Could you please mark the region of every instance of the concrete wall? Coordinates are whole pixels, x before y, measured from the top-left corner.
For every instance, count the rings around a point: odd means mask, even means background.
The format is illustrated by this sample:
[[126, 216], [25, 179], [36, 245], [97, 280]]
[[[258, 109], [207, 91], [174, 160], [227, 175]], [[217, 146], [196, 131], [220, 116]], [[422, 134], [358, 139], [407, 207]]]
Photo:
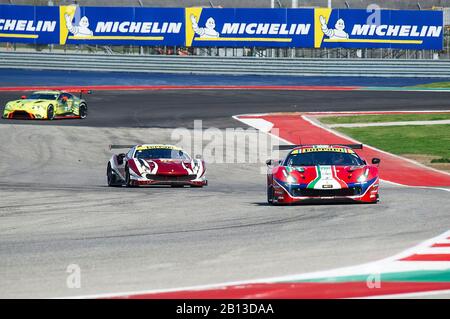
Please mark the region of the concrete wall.
[[[55, 5], [64, 4], [71, 4], [75, 2], [83, 6], [139, 6], [142, 4], [143, 6], [166, 7], [210, 6], [210, 1], [206, 0], [110, 0], [106, 1], [102, 0], [79, 0], [75, 1], [69, 0], [51, 0]], [[406, 0], [402, 1], [384, 0], [332, 0], [333, 7], [340, 8], [346, 8], [346, 1], [351, 8], [365, 8], [370, 4], [378, 4], [381, 8], [404, 9], [418, 9], [418, 2], [423, 9], [429, 9], [434, 6], [443, 7], [450, 7], [450, 0]], [[272, 0], [210, 0], [215, 6], [230, 7], [270, 7]], [[47, 5], [49, 0], [0, 0], [0, 4], [24, 4]], [[299, 6], [303, 7], [314, 6], [319, 6], [326, 7], [329, 0], [297, 0]], [[284, 7], [291, 7], [292, 0], [274, 0], [276, 7], [279, 3]]]

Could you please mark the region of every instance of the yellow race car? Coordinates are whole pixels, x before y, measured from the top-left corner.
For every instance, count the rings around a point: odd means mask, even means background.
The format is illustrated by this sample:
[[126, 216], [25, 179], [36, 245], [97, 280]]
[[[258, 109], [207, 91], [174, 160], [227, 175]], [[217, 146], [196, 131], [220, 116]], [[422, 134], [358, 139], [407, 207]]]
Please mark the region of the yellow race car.
[[[6, 103], [3, 113], [3, 118], [8, 119], [34, 119], [51, 120], [59, 118], [79, 118], [83, 119], [87, 117], [87, 112], [88, 110], [86, 101], [70, 93], [62, 91], [38, 91], [26, 96], [22, 96], [21, 99], [16, 100]], [[90, 91], [84, 90], [79, 93], [91, 93]]]

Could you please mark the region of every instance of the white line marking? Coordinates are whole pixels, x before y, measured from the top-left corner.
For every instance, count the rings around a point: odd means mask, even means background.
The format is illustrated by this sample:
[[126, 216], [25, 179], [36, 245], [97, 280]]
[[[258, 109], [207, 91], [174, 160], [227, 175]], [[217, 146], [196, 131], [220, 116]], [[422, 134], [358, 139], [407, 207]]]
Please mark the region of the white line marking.
[[381, 299], [400, 298], [402, 299], [407, 298], [422, 297], [427, 296], [431, 296], [445, 294], [450, 294], [450, 290], [446, 289], [442, 290], [437, 290], [420, 292], [410, 293], [393, 294], [364, 297], [354, 298], [348, 298], [351, 299]]
[[[336, 114], [340, 115], [351, 114], [381, 114], [402, 113], [449, 113], [450, 111], [450, 110], [420, 110], [416, 111], [396, 110], [392, 110], [388, 111], [325, 111], [307, 112], [303, 112], [309, 115], [319, 115], [324, 114], [329, 115]], [[263, 115], [268, 115], [267, 113]]]
[[270, 132], [274, 125], [274, 124], [261, 118], [245, 118], [241, 119], [238, 119], [242, 122], [251, 127], [253, 127], [257, 129], [262, 132], [266, 133]]
[[342, 128], [365, 127], [376, 127], [399, 126], [406, 126], [429, 125], [441, 125], [450, 124], [450, 120], [431, 120], [427, 121], [408, 121], [386, 122], [381, 122], [359, 123], [352, 123], [330, 124], [326, 125], [330, 128], [337, 128], [342, 127]]
[[446, 254], [450, 255], [450, 247], [424, 247], [424, 248], [417, 251], [417, 254]]

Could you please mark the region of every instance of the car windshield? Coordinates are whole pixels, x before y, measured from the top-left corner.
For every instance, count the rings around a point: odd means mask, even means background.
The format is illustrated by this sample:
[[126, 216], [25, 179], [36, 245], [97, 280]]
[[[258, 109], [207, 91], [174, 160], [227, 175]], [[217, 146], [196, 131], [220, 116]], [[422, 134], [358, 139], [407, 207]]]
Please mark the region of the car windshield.
[[287, 157], [285, 165], [288, 166], [305, 166], [328, 165], [353, 166], [364, 165], [363, 161], [357, 154], [353, 153], [345, 153], [328, 151], [324, 152], [323, 151], [319, 152], [312, 152], [291, 154]]
[[135, 154], [135, 158], [142, 159], [173, 159], [190, 160], [189, 156], [181, 150], [172, 149], [166, 148], [157, 148], [153, 149], [147, 149], [137, 150]]
[[56, 100], [56, 99], [58, 96], [58, 94], [54, 94], [38, 93], [33, 93], [27, 97], [27, 99], [42, 100]]

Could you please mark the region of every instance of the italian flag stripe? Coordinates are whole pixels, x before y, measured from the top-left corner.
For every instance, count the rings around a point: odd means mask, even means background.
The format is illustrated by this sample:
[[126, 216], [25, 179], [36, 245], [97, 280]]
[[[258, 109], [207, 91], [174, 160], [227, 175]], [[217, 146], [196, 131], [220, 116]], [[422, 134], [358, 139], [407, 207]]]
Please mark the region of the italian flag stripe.
[[332, 166], [332, 175], [335, 180], [340, 184], [341, 188], [346, 188], [347, 186], [348, 185], [337, 176], [336, 167], [334, 166]]
[[321, 178], [321, 175], [320, 166], [317, 166], [315, 167], [317, 176], [313, 181], [308, 184], [307, 188], [314, 188], [317, 183]]

